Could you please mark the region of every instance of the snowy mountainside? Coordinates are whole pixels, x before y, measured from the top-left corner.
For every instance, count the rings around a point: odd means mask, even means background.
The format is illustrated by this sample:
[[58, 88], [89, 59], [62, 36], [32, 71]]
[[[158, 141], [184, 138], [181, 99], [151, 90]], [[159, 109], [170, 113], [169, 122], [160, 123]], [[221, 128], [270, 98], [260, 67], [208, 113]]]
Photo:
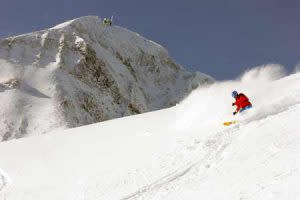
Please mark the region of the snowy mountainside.
[[105, 26], [97, 16], [88, 16], [69, 21], [49, 29], [0, 40], [0, 96], [2, 100], [2, 106], [0, 112], [0, 139], [7, 140], [35, 134], [47, 133], [49, 131], [74, 127], [139, 113], [160, 109], [174, 105], [182, 99], [193, 89], [202, 84], [212, 83], [213, 79], [202, 73], [192, 73], [187, 71], [173, 61], [163, 47], [127, 29], [116, 26]]
[[[300, 73], [284, 76], [280, 66], [272, 65], [254, 69], [245, 74], [238, 80], [215, 83], [211, 86], [195, 90], [181, 103], [174, 107], [157, 111], [108, 121], [49, 134], [0, 143], [0, 199], [11, 200], [51, 199], [64, 200], [91, 200], [95, 199], [118, 200], [148, 199], [181, 200], [196, 200], [200, 198], [210, 200], [270, 199], [275, 200], [300, 198], [299, 184], [300, 172], [300, 89]], [[254, 107], [242, 115], [232, 116], [231, 92], [233, 88], [248, 95]], [[232, 119], [239, 120], [238, 124], [228, 127], [223, 127], [222, 122]], [[215, 107], [210, 106], [213, 98]]]

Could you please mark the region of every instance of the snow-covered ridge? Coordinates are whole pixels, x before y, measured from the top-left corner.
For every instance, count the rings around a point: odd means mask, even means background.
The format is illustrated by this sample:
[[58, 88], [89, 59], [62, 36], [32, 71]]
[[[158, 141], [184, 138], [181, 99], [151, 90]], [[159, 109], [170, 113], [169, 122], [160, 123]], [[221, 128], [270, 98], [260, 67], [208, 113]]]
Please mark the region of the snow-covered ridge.
[[[190, 73], [174, 62], [165, 49], [160, 45], [124, 28], [116, 26], [104, 26], [99, 18], [95, 16], [86, 16], [66, 22], [49, 29], [4, 39], [0, 41], [0, 96], [2, 103], [0, 113], [0, 139], [5, 140], [36, 134], [46, 133], [53, 130], [69, 128], [139, 113], [160, 109], [174, 105], [182, 99], [193, 89], [202, 84], [212, 83], [212, 78], [201, 73]], [[15, 87], [11, 86], [11, 81], [15, 83]]]
[[[283, 77], [279, 66], [272, 65], [266, 67], [254, 69], [243, 75], [240, 80], [228, 81], [195, 90], [181, 103], [174, 107], [153, 112], [117, 119], [40, 136], [0, 143], [0, 199], [11, 200], [21, 199], [26, 200], [36, 199], [51, 200], [92, 200], [96, 199], [115, 200], [152, 200], [196, 200], [201, 199], [212, 200], [270, 199], [275, 200], [300, 198], [299, 184], [300, 172], [300, 123], [300, 73]], [[231, 97], [232, 88], [247, 94], [255, 106], [242, 115], [232, 116]], [[239, 124], [229, 127], [223, 127], [222, 121], [236, 119], [240, 120]], [[210, 105], [214, 98], [214, 106]]]

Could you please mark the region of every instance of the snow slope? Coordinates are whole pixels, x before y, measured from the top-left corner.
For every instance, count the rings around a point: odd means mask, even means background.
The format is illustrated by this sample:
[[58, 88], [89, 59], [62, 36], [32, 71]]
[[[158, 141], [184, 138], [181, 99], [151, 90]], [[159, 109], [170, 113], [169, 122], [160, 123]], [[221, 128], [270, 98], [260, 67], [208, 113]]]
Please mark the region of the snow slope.
[[117, 26], [105, 26], [97, 16], [86, 16], [66, 22], [49, 29], [8, 38], [0, 40], [0, 97], [1, 101], [0, 114], [0, 140], [7, 140], [32, 135], [44, 134], [52, 131], [94, 123], [106, 120], [169, 107], [179, 102], [197, 86], [212, 82], [212, 78], [199, 72], [195, 73], [189, 72], [179, 65], [175, 63], [164, 48], [158, 44], [124, 28]]
[[[0, 199], [10, 200], [57, 199], [55, 200], [134, 199], [194, 200], [203, 199], [211, 200], [272, 199], [300, 199], [300, 123], [300, 73], [284, 76], [281, 66], [270, 65], [250, 70], [237, 80], [218, 83], [196, 90], [177, 106], [163, 110], [117, 119], [45, 135], [4, 142], [0, 144]], [[253, 102], [254, 108], [241, 116], [233, 117], [231, 105], [231, 89], [236, 89], [247, 94]], [[237, 118], [241, 121], [236, 125], [225, 128], [221, 123], [225, 120], [231, 120]]]

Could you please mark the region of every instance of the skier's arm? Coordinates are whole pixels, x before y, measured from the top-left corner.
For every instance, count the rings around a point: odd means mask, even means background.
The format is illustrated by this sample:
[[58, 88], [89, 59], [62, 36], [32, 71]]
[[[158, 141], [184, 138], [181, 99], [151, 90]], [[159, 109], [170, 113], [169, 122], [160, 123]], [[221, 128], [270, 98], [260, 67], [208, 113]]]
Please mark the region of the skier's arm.
[[236, 112], [237, 114], [240, 109], [240, 107], [238, 103], [237, 104], [237, 100], [236, 102], [232, 103], [232, 106], [237, 106], [236, 110], [237, 111], [233, 112], [233, 116], [234, 114], [235, 116]]
[[237, 114], [239, 112], [240, 108], [241, 107], [237, 107], [236, 111], [232, 113], [234, 114], [233, 115]]
[[238, 104], [235, 112], [238, 113], [241, 108]]
[[239, 102], [235, 101], [236, 102], [232, 103], [232, 106], [237, 106], [236, 111], [237, 113], [239, 111], [241, 107], [240, 108]]

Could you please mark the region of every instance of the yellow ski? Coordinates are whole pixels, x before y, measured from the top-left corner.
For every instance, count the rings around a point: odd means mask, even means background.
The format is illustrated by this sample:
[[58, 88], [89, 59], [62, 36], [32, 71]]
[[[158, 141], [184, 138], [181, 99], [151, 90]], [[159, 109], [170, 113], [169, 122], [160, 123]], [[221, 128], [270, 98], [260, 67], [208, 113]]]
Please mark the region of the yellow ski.
[[224, 122], [223, 125], [228, 126], [234, 124], [238, 122], [239, 121], [236, 120], [232, 121]]

